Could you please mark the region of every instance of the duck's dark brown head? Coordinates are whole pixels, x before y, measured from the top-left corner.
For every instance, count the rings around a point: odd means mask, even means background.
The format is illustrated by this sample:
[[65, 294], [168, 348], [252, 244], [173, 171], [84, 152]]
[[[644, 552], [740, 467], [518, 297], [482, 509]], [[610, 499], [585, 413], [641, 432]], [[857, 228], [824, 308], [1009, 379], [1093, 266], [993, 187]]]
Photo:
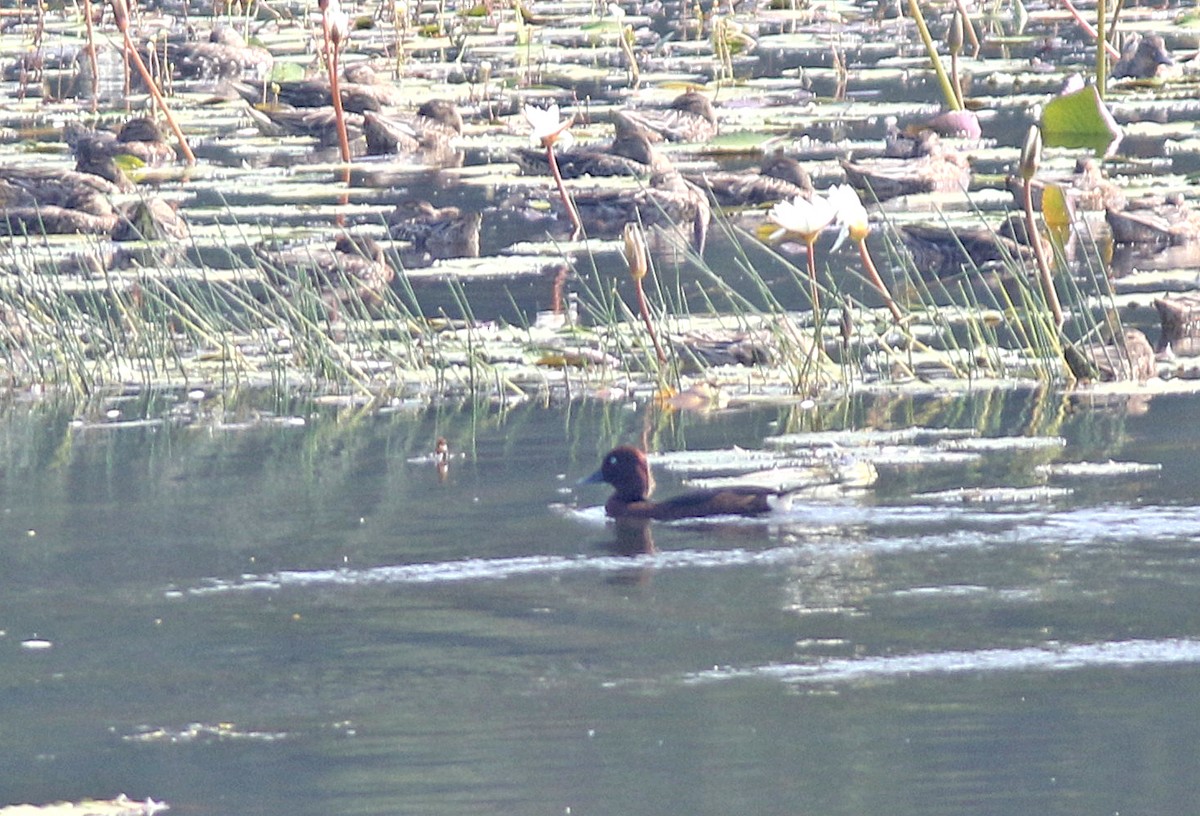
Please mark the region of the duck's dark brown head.
[[715, 125], [717, 120], [715, 112], [707, 96], [698, 92], [692, 91], [680, 95], [673, 100], [670, 107], [675, 110], [693, 114]]
[[462, 135], [463, 123], [462, 116], [453, 102], [443, 99], [433, 99], [425, 102], [418, 108], [417, 115], [434, 121], [457, 134]]
[[637, 502], [646, 500], [653, 488], [648, 463], [644, 454], [636, 448], [627, 445], [615, 448], [607, 453], [603, 458], [600, 469], [580, 482], [584, 484], [605, 482], [613, 486], [615, 490], [613, 498], [625, 502]]

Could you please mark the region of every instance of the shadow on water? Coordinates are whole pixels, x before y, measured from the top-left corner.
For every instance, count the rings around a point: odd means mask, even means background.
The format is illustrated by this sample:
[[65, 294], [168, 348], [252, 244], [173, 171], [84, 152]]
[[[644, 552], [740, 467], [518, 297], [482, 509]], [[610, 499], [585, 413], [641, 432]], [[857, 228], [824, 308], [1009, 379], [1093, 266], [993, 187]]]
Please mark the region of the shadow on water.
[[[1198, 517], [1191, 475], [1200, 444], [1194, 396], [1098, 407], [1028, 389], [913, 398], [860, 394], [825, 409], [778, 407], [678, 415], [627, 405], [403, 407], [369, 415], [325, 402], [257, 403], [250, 393], [222, 401], [174, 392], [104, 400], [81, 412], [43, 402], [7, 404], [0, 427], [0, 484], [3, 488], [0, 672], [7, 690], [0, 795], [9, 802], [148, 793], [182, 811], [263, 813], [484, 813], [556, 810], [656, 813], [667, 799], [696, 812], [785, 812], [799, 800], [826, 812], [956, 813], [969, 800], [996, 814], [1070, 799], [1114, 807], [1135, 801], [1171, 812], [1188, 786], [1173, 785], [1197, 730], [1183, 703], [1197, 682]], [[742, 522], [670, 523], [629, 530], [603, 523], [603, 489], [572, 486], [612, 444], [646, 440], [654, 451], [769, 448], [790, 437], [875, 460], [881, 479], [872, 490], [807, 497], [786, 514]], [[1141, 473], [1076, 473], [1066, 467], [1112, 460], [1162, 466]], [[936, 452], [935, 429], [953, 429], [968, 458], [913, 458]], [[669, 457], [658, 471], [660, 496], [682, 489]], [[1123, 735], [1120, 755], [1100, 749], [1116, 727]], [[439, 436], [450, 454], [441, 473], [432, 452]], [[1005, 497], [1004, 489], [1065, 488]]]

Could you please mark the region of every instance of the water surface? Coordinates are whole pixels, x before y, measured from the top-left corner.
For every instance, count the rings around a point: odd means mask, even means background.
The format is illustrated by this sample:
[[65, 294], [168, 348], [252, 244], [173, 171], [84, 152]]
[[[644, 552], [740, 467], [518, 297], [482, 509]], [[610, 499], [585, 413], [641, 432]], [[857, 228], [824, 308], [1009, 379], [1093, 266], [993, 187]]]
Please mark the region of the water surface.
[[[628, 407], [402, 410], [365, 417], [327, 407], [182, 423], [94, 427], [163, 411], [135, 400], [110, 403], [114, 419], [38, 404], [9, 406], [1, 424], [0, 695], [0, 802], [41, 802], [125, 794], [167, 800], [175, 812], [260, 814], [751, 813], [891, 814], [1189, 812], [1199, 794], [1193, 749], [1200, 734], [1200, 566], [1193, 462], [1200, 451], [1196, 398], [1161, 397], [1135, 410], [1089, 408], [1016, 390], [964, 398], [856, 399], [822, 412], [772, 408], [707, 417], [652, 417]], [[601, 521], [602, 488], [571, 488], [616, 441], [638, 441], [646, 423], [656, 450], [761, 447], [766, 436], [817, 428], [970, 427], [985, 436], [1059, 436], [1066, 445], [991, 452], [972, 464], [882, 469], [880, 484], [865, 494], [813, 498], [766, 522], [655, 526], [652, 554], [617, 555], [615, 533]], [[1110, 459], [1162, 464], [1159, 473], [1050, 482], [1071, 492], [1021, 503], [950, 501], [930, 494], [958, 486], [1038, 486], [1037, 464]], [[439, 434], [459, 453], [443, 482], [424, 456]], [[659, 470], [660, 493], [677, 490], [678, 479]]]

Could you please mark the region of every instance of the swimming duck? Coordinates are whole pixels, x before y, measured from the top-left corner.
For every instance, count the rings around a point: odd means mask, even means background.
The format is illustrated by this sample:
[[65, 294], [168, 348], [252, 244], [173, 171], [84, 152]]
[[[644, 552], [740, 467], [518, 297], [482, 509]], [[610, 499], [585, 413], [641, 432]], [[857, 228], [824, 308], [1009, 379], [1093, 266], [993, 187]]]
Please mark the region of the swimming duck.
[[941, 147], [940, 142], [929, 143], [929, 138], [938, 139], [935, 134], [929, 133], [924, 149], [930, 151], [913, 159], [880, 158], [855, 161], [843, 159], [840, 163], [849, 183], [853, 186], [874, 195], [880, 201], [901, 196], [933, 192], [952, 192], [965, 189], [969, 186], [971, 174], [967, 159], [958, 152]]
[[810, 178], [798, 161], [785, 155], [779, 150], [764, 158], [760, 167], [749, 171], [722, 171], [700, 174], [689, 174], [684, 177], [701, 188], [709, 190], [717, 203], [724, 207], [746, 207], [757, 206], [797, 197], [810, 198], [813, 190]]
[[316, 288], [327, 305], [335, 312], [339, 303], [362, 303], [370, 305], [380, 302], [395, 274], [391, 266], [386, 263], [383, 246], [369, 237], [341, 234], [332, 248], [305, 245], [279, 249], [262, 245], [255, 247], [255, 254], [263, 269], [269, 282], [292, 293], [298, 282], [307, 281]]
[[786, 504], [786, 493], [768, 488], [747, 486], [693, 491], [659, 502], [649, 500], [653, 482], [645, 454], [633, 446], [620, 446], [606, 453], [598, 470], [579, 484], [608, 483], [616, 489], [605, 505], [606, 515], [616, 519], [644, 519], [673, 520], [721, 515], [735, 515], [754, 516], [768, 513]]
[[437, 208], [427, 201], [401, 203], [388, 217], [388, 231], [393, 239], [411, 242], [415, 251], [430, 259], [442, 259], [464, 257], [480, 257], [480, 232], [482, 217], [478, 211], [464, 213], [457, 207]]
[[644, 132], [652, 141], [691, 142], [703, 142], [711, 139], [717, 134], [717, 118], [711, 103], [705, 95], [695, 91], [682, 94], [674, 99], [668, 108], [659, 110], [647, 109], [625, 109], [614, 112], [614, 125], [618, 134], [629, 132]]
[[405, 119], [385, 115], [375, 111], [368, 111], [364, 114], [362, 127], [366, 139], [368, 155], [383, 155], [417, 152], [428, 154], [432, 158], [446, 156], [453, 152], [453, 141], [462, 134], [463, 126], [462, 116], [453, 102], [443, 99], [431, 99], [422, 104], [411, 118]]

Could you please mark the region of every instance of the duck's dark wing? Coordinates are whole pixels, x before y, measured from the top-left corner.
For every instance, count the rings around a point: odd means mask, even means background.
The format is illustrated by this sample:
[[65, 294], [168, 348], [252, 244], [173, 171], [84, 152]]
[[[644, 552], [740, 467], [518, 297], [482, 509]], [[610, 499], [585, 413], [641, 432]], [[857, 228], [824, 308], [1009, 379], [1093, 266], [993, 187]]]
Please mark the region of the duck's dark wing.
[[690, 491], [654, 505], [654, 518], [667, 520], [720, 515], [758, 515], [768, 513], [773, 509], [772, 502], [779, 494], [771, 488], [747, 486], [707, 490]]

